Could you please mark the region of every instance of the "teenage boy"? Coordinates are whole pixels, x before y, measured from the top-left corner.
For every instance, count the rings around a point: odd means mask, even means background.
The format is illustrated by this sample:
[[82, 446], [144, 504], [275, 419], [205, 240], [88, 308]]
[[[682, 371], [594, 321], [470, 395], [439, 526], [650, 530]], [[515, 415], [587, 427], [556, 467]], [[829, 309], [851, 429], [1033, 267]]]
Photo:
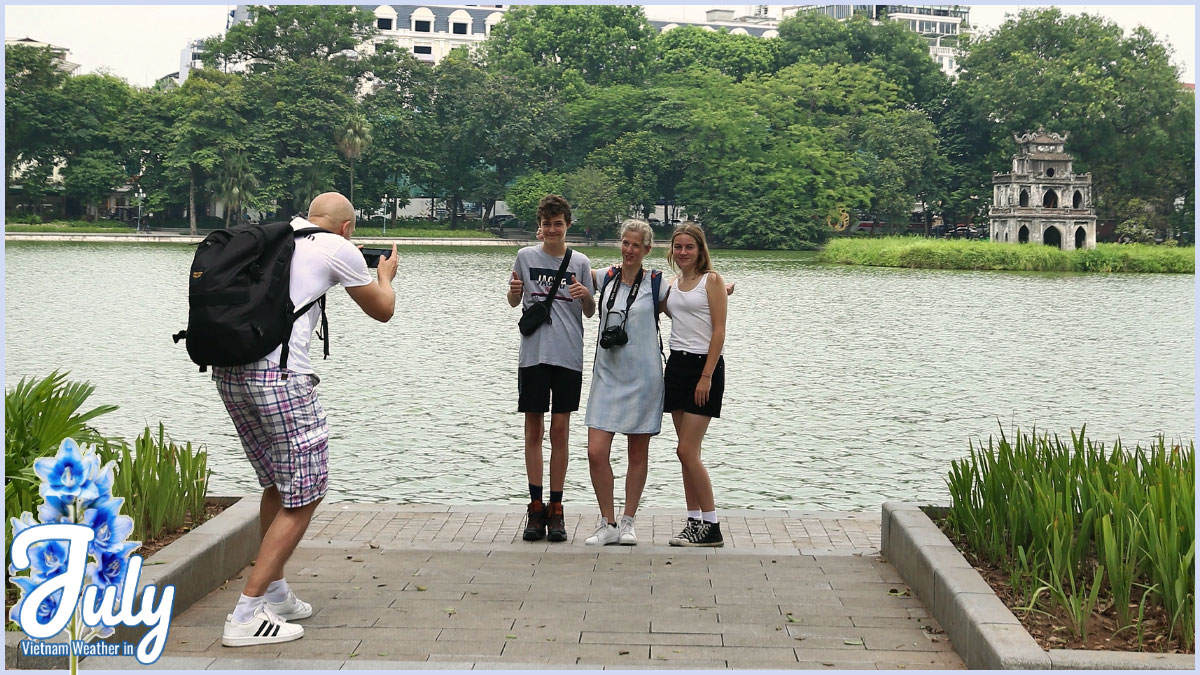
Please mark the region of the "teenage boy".
[[[524, 413], [524, 451], [530, 498], [523, 540], [535, 541], [547, 538], [552, 542], [566, 541], [567, 536], [562, 501], [567, 465], [570, 414], [578, 409], [581, 391], [583, 360], [583, 316], [592, 317], [595, 311], [592, 276], [589, 258], [574, 250], [558, 288], [551, 289], [567, 251], [565, 236], [571, 225], [571, 208], [563, 197], [549, 194], [538, 203], [537, 220], [543, 243], [521, 248], [514, 264], [506, 298], [510, 306], [526, 308], [553, 293], [550, 318], [531, 335], [521, 337], [518, 376], [518, 411]], [[549, 504], [543, 504], [543, 461], [544, 415], [548, 410], [551, 414], [550, 437], [551, 443]]]

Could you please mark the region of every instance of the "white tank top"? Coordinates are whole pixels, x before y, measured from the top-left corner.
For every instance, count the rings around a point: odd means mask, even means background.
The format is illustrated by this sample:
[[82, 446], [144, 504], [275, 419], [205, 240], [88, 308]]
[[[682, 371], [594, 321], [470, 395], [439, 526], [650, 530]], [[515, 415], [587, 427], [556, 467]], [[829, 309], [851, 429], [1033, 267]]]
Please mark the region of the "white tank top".
[[709, 273], [705, 273], [701, 277], [695, 287], [689, 291], [681, 291], [678, 287], [678, 278], [672, 281], [670, 291], [666, 300], [668, 313], [672, 321], [672, 325], [669, 345], [671, 350], [699, 354], [708, 354], [713, 332], [710, 307], [706, 286]]

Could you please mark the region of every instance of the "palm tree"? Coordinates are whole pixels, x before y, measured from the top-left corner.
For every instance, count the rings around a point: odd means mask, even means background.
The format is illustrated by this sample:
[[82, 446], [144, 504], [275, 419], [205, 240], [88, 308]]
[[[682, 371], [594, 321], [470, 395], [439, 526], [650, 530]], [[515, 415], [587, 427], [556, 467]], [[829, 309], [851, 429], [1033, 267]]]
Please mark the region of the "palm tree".
[[329, 189], [331, 182], [327, 172], [315, 163], [308, 163], [301, 167], [298, 175], [294, 176], [293, 191], [293, 207], [296, 213], [305, 211], [313, 198]]
[[231, 210], [235, 215], [234, 226], [240, 224], [243, 206], [251, 199], [259, 184], [257, 179], [253, 174], [248, 161], [242, 153], [233, 153], [226, 156], [222, 164], [218, 166], [213, 176], [207, 183], [208, 189], [226, 205], [225, 226], [228, 230]]
[[353, 205], [354, 185], [354, 161], [361, 156], [363, 152], [371, 143], [371, 128], [365, 117], [360, 112], [348, 116], [344, 124], [337, 134], [336, 140], [340, 151], [350, 163], [350, 200]]

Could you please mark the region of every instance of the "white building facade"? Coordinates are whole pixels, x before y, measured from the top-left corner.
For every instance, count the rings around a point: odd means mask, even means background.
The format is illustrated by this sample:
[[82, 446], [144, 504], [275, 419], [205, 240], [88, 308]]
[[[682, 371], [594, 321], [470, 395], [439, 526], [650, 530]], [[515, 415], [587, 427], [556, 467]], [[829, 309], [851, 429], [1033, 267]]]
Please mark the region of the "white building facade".
[[378, 32], [374, 42], [393, 42], [411, 53], [419, 60], [435, 65], [454, 49], [461, 46], [474, 47], [487, 38], [495, 25], [503, 20], [506, 5], [360, 5], [357, 7], [374, 13]]
[[959, 46], [959, 36], [964, 31], [963, 24], [969, 24], [969, 7], [956, 5], [800, 5], [787, 7], [782, 10], [784, 18], [807, 12], [824, 14], [839, 21], [846, 20], [855, 14], [862, 14], [874, 21], [890, 20], [902, 22], [912, 31], [922, 35], [928, 43], [930, 56], [949, 77], [957, 77], [958, 64], [963, 54]]

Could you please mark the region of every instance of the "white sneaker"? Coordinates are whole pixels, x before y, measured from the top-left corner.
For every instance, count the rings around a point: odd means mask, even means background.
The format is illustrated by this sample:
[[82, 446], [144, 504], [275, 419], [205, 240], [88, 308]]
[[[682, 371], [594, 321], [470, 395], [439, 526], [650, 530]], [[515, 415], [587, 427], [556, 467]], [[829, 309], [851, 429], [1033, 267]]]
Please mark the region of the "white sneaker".
[[618, 527], [611, 525], [606, 522], [602, 522], [593, 535], [585, 539], [585, 545], [611, 545], [618, 544], [621, 530]]
[[310, 617], [313, 613], [311, 604], [305, 602], [299, 599], [289, 587], [287, 598], [281, 603], [266, 602], [267, 607], [278, 616], [287, 621], [291, 621]]
[[270, 610], [264, 602], [247, 623], [234, 622], [232, 613], [228, 615], [224, 627], [222, 642], [224, 646], [235, 647], [287, 642], [302, 638], [305, 629], [297, 624], [290, 624]]
[[619, 522], [619, 544], [625, 546], [631, 546], [638, 544], [637, 536], [634, 527], [634, 516], [622, 515]]

